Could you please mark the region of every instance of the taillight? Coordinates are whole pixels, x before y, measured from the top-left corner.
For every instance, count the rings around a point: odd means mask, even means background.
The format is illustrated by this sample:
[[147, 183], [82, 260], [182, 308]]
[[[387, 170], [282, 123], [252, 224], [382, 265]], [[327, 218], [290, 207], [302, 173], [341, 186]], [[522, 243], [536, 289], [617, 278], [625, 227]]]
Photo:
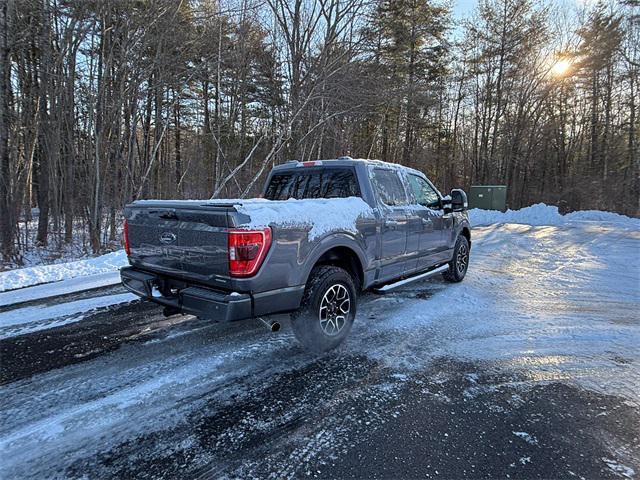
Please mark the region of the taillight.
[[260, 267], [268, 251], [271, 244], [271, 228], [266, 228], [261, 230], [252, 230], [234, 229], [229, 231], [228, 236], [228, 247], [229, 269], [230, 275], [236, 277], [245, 277], [254, 275]]
[[125, 251], [128, 257], [129, 255], [130, 257], [130, 249], [129, 238], [128, 223], [126, 219], [125, 219], [123, 227], [123, 240]]

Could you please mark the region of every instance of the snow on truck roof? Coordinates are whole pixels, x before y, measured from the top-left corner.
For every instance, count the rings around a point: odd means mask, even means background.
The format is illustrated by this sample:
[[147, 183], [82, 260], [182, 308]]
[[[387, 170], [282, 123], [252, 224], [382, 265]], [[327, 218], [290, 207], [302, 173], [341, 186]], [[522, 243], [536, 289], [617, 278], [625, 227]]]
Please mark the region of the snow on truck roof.
[[344, 156], [332, 159], [326, 159], [310, 161], [290, 160], [282, 164], [277, 165], [273, 167], [274, 170], [287, 169], [293, 167], [303, 167], [320, 166], [328, 164], [351, 165], [361, 163], [381, 168], [403, 170], [418, 174], [422, 176], [424, 173], [410, 167], [395, 163], [388, 162], [377, 159], [354, 158], [347, 156]]

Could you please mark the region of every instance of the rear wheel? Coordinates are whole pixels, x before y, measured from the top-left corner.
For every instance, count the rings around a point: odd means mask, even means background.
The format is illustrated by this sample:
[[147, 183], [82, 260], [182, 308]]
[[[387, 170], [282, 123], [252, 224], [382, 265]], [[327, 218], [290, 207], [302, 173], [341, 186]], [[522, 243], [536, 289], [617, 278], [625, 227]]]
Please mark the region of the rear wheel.
[[312, 351], [321, 352], [331, 350], [343, 342], [350, 332], [356, 312], [357, 293], [352, 277], [342, 268], [324, 265], [313, 268], [306, 287], [301, 306], [292, 316], [292, 327], [297, 339], [306, 348]]
[[466, 274], [468, 267], [470, 250], [469, 243], [466, 237], [460, 234], [457, 239], [455, 244], [453, 257], [449, 264], [449, 269], [445, 272], [443, 274], [444, 279], [450, 282], [459, 282], [463, 280]]

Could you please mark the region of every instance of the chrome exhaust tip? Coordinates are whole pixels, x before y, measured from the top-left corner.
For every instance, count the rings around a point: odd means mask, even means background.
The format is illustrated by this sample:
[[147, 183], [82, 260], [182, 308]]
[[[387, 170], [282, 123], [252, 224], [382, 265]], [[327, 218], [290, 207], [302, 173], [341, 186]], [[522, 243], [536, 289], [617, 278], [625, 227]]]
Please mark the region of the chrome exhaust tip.
[[259, 318], [259, 319], [270, 331], [275, 333], [279, 331], [281, 327], [281, 325], [278, 321], [272, 320], [265, 320], [264, 318], [260, 317]]

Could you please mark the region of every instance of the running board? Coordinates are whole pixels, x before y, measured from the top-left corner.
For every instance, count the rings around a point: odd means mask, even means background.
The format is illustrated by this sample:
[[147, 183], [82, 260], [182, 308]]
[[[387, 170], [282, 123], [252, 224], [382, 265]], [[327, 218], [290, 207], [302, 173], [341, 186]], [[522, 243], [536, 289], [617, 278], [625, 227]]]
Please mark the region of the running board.
[[404, 279], [400, 280], [396, 282], [385, 285], [379, 288], [374, 289], [375, 292], [384, 293], [388, 292], [405, 285], [421, 280], [428, 278], [436, 274], [441, 273], [449, 269], [449, 265], [445, 264], [432, 270]]

